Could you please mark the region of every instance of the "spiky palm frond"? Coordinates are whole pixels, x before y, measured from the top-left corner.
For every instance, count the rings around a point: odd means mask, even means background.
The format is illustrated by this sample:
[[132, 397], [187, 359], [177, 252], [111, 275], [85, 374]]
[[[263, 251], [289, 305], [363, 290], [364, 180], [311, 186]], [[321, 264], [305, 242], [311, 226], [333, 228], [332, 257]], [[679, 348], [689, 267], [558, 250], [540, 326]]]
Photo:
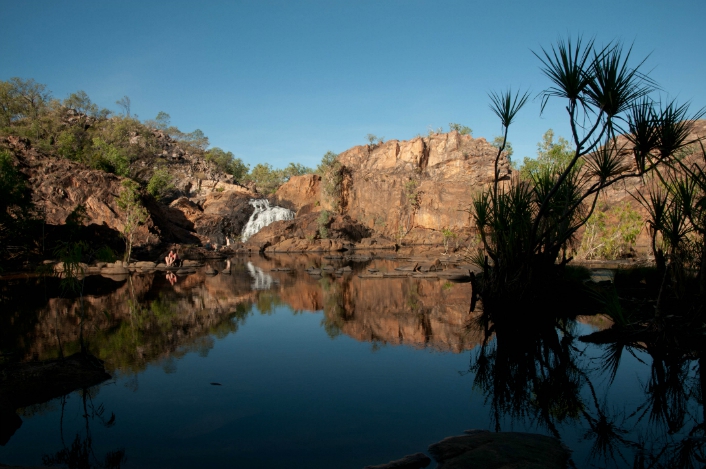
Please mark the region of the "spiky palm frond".
[[643, 98], [656, 89], [656, 83], [638, 70], [644, 64], [644, 60], [635, 67], [628, 66], [632, 48], [624, 52], [622, 44], [615, 44], [610, 49], [600, 53], [594, 53], [592, 80], [586, 88], [586, 94], [589, 102], [605, 115], [610, 125], [612, 119], [631, 108], [634, 103]]
[[689, 139], [695, 121], [704, 116], [706, 109], [702, 109], [696, 112], [693, 116], [689, 116], [689, 102], [679, 105], [673, 100], [661, 107], [658, 113], [658, 121], [657, 132], [659, 139], [657, 148], [659, 153], [659, 160], [665, 160], [676, 155], [678, 151], [695, 142], [696, 140]]
[[607, 181], [627, 171], [629, 167], [620, 153], [614, 145], [605, 145], [596, 151], [590, 154], [585, 157], [587, 176], [598, 178], [600, 183], [603, 184]]
[[543, 66], [541, 70], [550, 80], [554, 84], [542, 93], [542, 99], [541, 110], [543, 111], [550, 97], [566, 98], [573, 103], [580, 102], [585, 104], [585, 93], [595, 77], [595, 71], [594, 62], [596, 57], [602, 57], [606, 49], [595, 54], [594, 49], [594, 39], [589, 40], [585, 45], [580, 35], [574, 43], [570, 38], [558, 41], [557, 45], [552, 47], [549, 51], [542, 48], [543, 56], [533, 51], [534, 55], [540, 60]]
[[658, 131], [658, 117], [652, 101], [648, 97], [644, 97], [633, 105], [630, 109], [627, 116], [629, 132], [626, 136], [633, 147], [633, 153], [638, 170], [641, 174], [645, 172], [647, 168], [647, 164], [653, 151], [657, 149], [660, 141], [660, 137]]
[[513, 97], [512, 89], [509, 89], [501, 93], [491, 92], [489, 96], [491, 100], [490, 108], [500, 119], [503, 127], [508, 128], [513, 121], [517, 113], [526, 103], [530, 95], [528, 91], [521, 94], [518, 90]]

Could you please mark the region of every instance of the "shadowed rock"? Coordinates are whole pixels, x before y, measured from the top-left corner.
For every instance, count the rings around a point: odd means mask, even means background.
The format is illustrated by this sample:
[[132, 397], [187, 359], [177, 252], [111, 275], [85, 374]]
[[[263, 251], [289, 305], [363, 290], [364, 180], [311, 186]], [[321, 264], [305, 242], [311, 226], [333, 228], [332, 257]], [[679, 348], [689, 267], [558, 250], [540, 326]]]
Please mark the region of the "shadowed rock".
[[367, 466], [363, 469], [414, 469], [425, 468], [431, 463], [431, 459], [423, 453], [418, 453], [406, 456], [400, 459], [384, 464], [372, 466]]
[[438, 464], [437, 469], [465, 469], [469, 468], [502, 469], [518, 468], [529, 469], [555, 469], [566, 468], [571, 453], [560, 441], [554, 438], [537, 434], [513, 432], [501, 432], [495, 433], [479, 430], [472, 430], [466, 435], [450, 437], [432, 445], [427, 449]]

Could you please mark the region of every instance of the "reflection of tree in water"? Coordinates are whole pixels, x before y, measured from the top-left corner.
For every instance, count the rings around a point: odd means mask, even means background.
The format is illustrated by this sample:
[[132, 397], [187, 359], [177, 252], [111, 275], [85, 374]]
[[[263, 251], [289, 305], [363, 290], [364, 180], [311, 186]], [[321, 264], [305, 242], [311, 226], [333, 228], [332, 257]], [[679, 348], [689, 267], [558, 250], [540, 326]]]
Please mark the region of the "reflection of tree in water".
[[67, 445], [64, 436], [64, 418], [66, 406], [69, 396], [62, 396], [61, 401], [61, 408], [60, 429], [62, 448], [53, 454], [45, 454], [42, 458], [44, 464], [48, 466], [64, 466], [70, 469], [85, 469], [96, 468], [119, 469], [126, 460], [125, 449], [108, 450], [101, 459], [94, 451], [91, 424], [97, 422], [106, 428], [112, 427], [116, 420], [115, 416], [112, 412], [108, 418], [105, 414], [105, 410], [102, 405], [94, 406], [92, 391], [98, 388], [80, 390], [82, 410], [82, 416], [85, 425], [83, 431], [77, 432], [71, 444]]
[[[533, 424], [561, 439], [561, 426], [579, 425], [584, 427], [584, 439], [591, 442], [590, 456], [603, 467], [666, 468], [678, 467], [682, 468], [703, 467], [706, 438], [704, 423], [703, 399], [702, 352], [685, 352], [658, 343], [622, 344], [609, 344], [601, 360], [601, 366], [594, 370], [589, 369], [583, 351], [577, 347], [571, 321], [558, 320], [531, 324], [523, 320], [522, 325], [486, 323], [486, 339], [472, 358], [469, 372], [475, 374], [474, 387], [482, 390], [490, 406], [492, 426], [499, 432], [505, 419]], [[615, 409], [608, 401], [608, 390], [613, 382], [622, 354], [626, 351], [636, 357], [635, 350], [642, 350], [652, 357], [649, 379], [643, 386], [646, 400], [628, 413]], [[593, 384], [599, 377], [606, 387], [599, 392]]]
[[346, 312], [345, 302], [342, 283], [336, 281], [324, 275], [319, 281], [324, 297], [324, 313], [321, 324], [328, 336], [333, 339], [342, 333], [342, 329], [346, 321], [352, 318], [352, 314], [349, 316]]

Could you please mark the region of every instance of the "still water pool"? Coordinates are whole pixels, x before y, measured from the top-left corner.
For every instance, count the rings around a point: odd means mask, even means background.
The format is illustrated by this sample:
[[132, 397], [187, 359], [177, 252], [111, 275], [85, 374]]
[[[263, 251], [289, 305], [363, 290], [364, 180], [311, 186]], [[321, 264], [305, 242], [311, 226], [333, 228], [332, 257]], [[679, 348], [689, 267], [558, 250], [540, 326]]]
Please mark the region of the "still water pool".
[[[320, 257], [250, 258], [233, 263], [231, 275], [206, 276], [201, 272], [180, 278], [173, 286], [162, 274], [144, 274], [120, 282], [98, 277], [86, 278], [83, 303], [62, 291], [53, 279], [21, 279], [2, 282], [2, 348], [4, 362], [46, 360], [78, 351], [81, 343], [104, 362], [113, 379], [53, 400], [16, 410], [23, 423], [0, 449], [1, 464], [33, 466], [71, 461], [77, 468], [81, 459], [94, 467], [156, 467], [361, 468], [425, 450], [429, 444], [470, 429], [526, 431], [558, 436], [572, 450], [575, 467], [631, 467], [639, 459], [669, 466], [685, 441], [702, 452], [703, 413], [698, 357], [671, 356], [646, 344], [623, 347], [613, 375], [608, 347], [581, 343], [576, 338], [603, 326], [597, 319], [561, 322], [558, 327], [519, 334], [501, 331], [487, 339], [467, 310], [471, 286], [432, 279], [360, 279], [355, 272], [341, 277], [309, 277], [302, 269], [322, 262]], [[272, 271], [286, 266], [292, 271]]]

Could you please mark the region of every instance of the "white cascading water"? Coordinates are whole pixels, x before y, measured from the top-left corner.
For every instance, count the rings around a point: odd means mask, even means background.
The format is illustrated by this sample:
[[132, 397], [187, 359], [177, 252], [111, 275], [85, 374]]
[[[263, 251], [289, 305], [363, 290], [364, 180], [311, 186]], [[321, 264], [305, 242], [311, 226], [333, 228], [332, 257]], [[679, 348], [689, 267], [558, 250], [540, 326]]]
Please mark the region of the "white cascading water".
[[292, 220], [295, 216], [295, 212], [279, 206], [270, 206], [268, 199], [254, 199], [249, 201], [249, 204], [253, 206], [255, 210], [249, 219], [242, 232], [241, 237], [242, 241], [244, 242], [263, 228], [276, 221], [285, 220]]

